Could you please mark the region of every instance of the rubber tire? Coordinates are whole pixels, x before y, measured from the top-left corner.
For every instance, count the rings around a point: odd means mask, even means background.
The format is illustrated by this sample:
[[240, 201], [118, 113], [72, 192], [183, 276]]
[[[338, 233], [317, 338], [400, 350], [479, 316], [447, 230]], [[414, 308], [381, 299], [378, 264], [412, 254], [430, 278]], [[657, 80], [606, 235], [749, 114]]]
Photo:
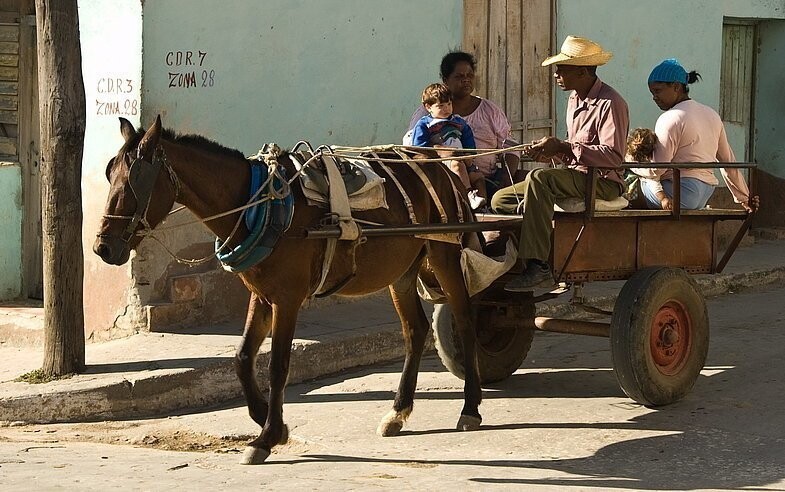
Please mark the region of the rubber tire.
[[[627, 396], [646, 406], [656, 407], [676, 402], [690, 392], [705, 363], [709, 344], [709, 323], [706, 303], [694, 280], [681, 269], [665, 267], [650, 267], [637, 272], [626, 282], [617, 299], [611, 321], [610, 334], [613, 368], [620, 386]], [[688, 345], [676, 359], [678, 363], [672, 368], [665, 367], [666, 374], [658, 366], [651, 348], [651, 339], [655, 319], [672, 306], [678, 306], [677, 311], [684, 313], [688, 321], [683, 328], [687, 335]]]
[[[489, 384], [507, 379], [519, 368], [530, 350], [535, 330], [507, 328], [496, 331], [483, 331], [484, 327], [478, 326], [478, 319], [482, 320], [483, 310], [495, 309], [491, 306], [475, 306], [472, 310], [472, 319], [478, 332], [477, 353], [481, 384]], [[462, 342], [456, 333], [451, 307], [447, 304], [436, 304], [432, 320], [436, 350], [444, 366], [454, 375], [461, 379], [465, 378], [465, 373]]]

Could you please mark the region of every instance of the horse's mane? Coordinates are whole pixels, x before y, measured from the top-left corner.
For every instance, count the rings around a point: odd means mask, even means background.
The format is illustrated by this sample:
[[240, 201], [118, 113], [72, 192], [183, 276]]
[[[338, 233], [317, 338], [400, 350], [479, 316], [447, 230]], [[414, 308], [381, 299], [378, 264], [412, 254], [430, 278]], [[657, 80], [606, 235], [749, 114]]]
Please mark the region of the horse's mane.
[[[181, 145], [196, 147], [205, 151], [224, 155], [228, 157], [237, 158], [245, 160], [246, 158], [244, 154], [238, 150], [229, 148], [200, 135], [190, 134], [177, 134], [174, 130], [167, 128], [163, 128], [161, 136], [162, 138]], [[140, 127], [135, 138], [124, 145], [124, 149], [127, 150], [135, 148], [147, 130]]]
[[173, 129], [164, 128], [162, 131], [162, 138], [181, 145], [196, 147], [208, 152], [222, 154], [227, 156], [245, 160], [245, 155], [238, 150], [229, 148], [222, 145], [201, 135], [191, 134], [177, 134]]

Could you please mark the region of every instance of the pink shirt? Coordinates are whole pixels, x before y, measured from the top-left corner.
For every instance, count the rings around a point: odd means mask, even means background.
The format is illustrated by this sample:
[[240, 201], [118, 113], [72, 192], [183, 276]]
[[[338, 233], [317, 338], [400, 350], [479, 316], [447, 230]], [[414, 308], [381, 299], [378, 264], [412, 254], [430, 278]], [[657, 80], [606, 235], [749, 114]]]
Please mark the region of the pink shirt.
[[[469, 125], [473, 132], [477, 149], [499, 149], [504, 148], [504, 140], [510, 138], [511, 127], [505, 114], [496, 104], [486, 99], [481, 99], [479, 106], [469, 115], [460, 115]], [[473, 162], [485, 176], [490, 176], [498, 169], [496, 164], [499, 154], [476, 157]], [[414, 113], [409, 124], [409, 129], [413, 128], [422, 116], [429, 114], [421, 104]]]
[[601, 176], [623, 184], [623, 179], [619, 167], [624, 161], [626, 142], [629, 125], [628, 107], [624, 99], [611, 87], [604, 83], [598, 77], [585, 99], [580, 99], [574, 90], [569, 98], [566, 113], [566, 120], [568, 133], [567, 140], [571, 145], [575, 160], [565, 160], [568, 167], [587, 173], [588, 167], [611, 168], [600, 173]]
[[[735, 156], [728, 142], [723, 123], [719, 115], [710, 107], [692, 100], [685, 100], [675, 105], [660, 116], [656, 122], [655, 129], [658, 139], [651, 162], [735, 162]], [[736, 202], [742, 203], [749, 201], [749, 190], [740, 169], [728, 169], [720, 168], [721, 174]], [[708, 184], [717, 185], [718, 181], [712, 169], [685, 169], [681, 171], [681, 178], [689, 177], [698, 179]], [[649, 170], [648, 176], [656, 180], [663, 179], [672, 179], [672, 171], [664, 169]]]

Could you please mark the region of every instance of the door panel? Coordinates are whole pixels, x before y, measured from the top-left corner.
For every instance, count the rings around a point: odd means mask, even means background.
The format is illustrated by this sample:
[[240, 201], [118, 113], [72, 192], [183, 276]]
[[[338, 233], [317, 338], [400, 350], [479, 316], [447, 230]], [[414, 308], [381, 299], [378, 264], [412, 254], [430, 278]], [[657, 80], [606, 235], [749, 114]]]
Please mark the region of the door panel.
[[552, 23], [553, 5], [552, 0], [464, 0], [464, 25], [463, 48], [476, 56], [478, 62], [475, 94], [492, 100], [504, 109], [512, 126], [512, 137], [522, 143], [553, 134], [553, 121], [552, 82], [549, 70], [540, 65], [550, 52], [552, 44]]

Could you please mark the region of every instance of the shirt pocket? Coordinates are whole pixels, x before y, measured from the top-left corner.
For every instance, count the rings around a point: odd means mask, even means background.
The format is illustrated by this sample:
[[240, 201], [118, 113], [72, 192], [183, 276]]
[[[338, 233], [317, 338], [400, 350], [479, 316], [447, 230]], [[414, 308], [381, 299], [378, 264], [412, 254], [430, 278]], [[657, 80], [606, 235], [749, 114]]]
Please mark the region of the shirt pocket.
[[576, 132], [575, 139], [576, 142], [586, 144], [599, 144], [599, 138], [596, 129], [592, 128], [587, 129], [582, 129]]

